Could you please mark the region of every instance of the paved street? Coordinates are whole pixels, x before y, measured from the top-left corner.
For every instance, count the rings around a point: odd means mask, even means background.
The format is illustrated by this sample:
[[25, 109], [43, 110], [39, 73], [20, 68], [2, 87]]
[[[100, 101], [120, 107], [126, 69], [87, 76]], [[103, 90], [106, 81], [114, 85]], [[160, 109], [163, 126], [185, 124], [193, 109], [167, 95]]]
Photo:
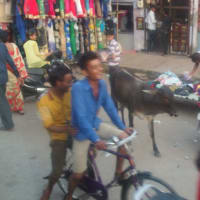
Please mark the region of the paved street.
[[[47, 181], [41, 178], [49, 174], [50, 168], [50, 158], [49, 139], [48, 135], [42, 126], [36, 107], [34, 99], [26, 100], [25, 110], [26, 114], [22, 117], [14, 113], [14, 118], [16, 126], [15, 131], [11, 132], [0, 132], [0, 200], [38, 200]], [[156, 120], [155, 126], [156, 138], [158, 146], [162, 155], [160, 158], [154, 158], [152, 150], [152, 146], [147, 127], [147, 122], [143, 120], [135, 119], [136, 128], [140, 134], [134, 142], [134, 155], [138, 170], [145, 170], [153, 172], [153, 174], [165, 180], [170, 184], [183, 196], [189, 200], [195, 200], [195, 194], [197, 175], [197, 171], [194, 165], [194, 159], [200, 144], [200, 137], [196, 131], [196, 114], [192, 112], [190, 113], [180, 113], [178, 118], [172, 118], [167, 115], [159, 115]], [[114, 170], [114, 159], [104, 157], [100, 152], [98, 156], [98, 161], [102, 175], [106, 182], [111, 178]], [[120, 200], [119, 196], [120, 188], [111, 189], [110, 196], [110, 200]], [[56, 187], [52, 195], [51, 200], [59, 200], [63, 198], [63, 193]], [[100, 115], [104, 121], [110, 121], [102, 110]], [[179, 58], [186, 60], [186, 58]]]

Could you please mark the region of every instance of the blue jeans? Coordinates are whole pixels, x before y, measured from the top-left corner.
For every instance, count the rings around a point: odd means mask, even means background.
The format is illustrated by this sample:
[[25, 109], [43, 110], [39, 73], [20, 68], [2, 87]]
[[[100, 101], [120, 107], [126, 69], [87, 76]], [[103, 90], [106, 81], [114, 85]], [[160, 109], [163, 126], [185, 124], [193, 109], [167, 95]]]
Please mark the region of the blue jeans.
[[3, 125], [5, 129], [10, 129], [14, 127], [14, 124], [12, 118], [12, 112], [11, 112], [9, 104], [6, 97], [6, 84], [0, 84], [0, 117]]

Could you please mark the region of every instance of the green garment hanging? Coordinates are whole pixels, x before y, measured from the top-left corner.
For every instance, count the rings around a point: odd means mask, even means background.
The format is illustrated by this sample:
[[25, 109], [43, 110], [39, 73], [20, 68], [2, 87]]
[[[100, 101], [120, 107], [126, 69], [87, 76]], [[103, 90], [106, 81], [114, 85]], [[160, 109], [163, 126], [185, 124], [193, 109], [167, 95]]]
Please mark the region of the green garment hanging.
[[43, 18], [45, 18], [45, 13], [44, 0], [37, 0], [38, 5], [40, 13], [40, 16]]
[[64, 10], [65, 9], [64, 0], [60, 0], [59, 4], [60, 6], [60, 14], [61, 18], [64, 18], [65, 13]]
[[74, 27], [75, 23], [74, 21], [70, 21], [70, 39], [71, 47], [73, 55], [76, 55], [77, 53], [76, 44], [76, 40]]
[[96, 19], [96, 25], [97, 33], [97, 37], [98, 47], [96, 48], [101, 49], [105, 48], [104, 47], [103, 42], [103, 38], [102, 33], [100, 27], [101, 23], [101, 19]]

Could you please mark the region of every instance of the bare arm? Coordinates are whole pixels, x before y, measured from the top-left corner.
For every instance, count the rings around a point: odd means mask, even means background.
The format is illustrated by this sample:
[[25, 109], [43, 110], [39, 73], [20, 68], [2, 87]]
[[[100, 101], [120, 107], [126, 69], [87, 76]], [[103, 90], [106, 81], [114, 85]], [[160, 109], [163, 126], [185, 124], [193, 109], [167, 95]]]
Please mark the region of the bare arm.
[[57, 126], [51, 125], [53, 126], [51, 126], [46, 129], [52, 132], [61, 133], [65, 132], [68, 133], [69, 133], [73, 135], [77, 132], [77, 130], [69, 125]]

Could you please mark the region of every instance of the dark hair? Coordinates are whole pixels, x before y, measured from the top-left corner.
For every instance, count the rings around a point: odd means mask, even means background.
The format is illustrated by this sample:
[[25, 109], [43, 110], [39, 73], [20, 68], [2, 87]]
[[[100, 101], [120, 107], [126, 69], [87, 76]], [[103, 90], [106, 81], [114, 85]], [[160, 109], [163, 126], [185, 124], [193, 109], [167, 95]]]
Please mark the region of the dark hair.
[[89, 61], [97, 59], [100, 59], [99, 55], [95, 52], [91, 51], [85, 53], [80, 57], [79, 62], [79, 67], [83, 70], [87, 69], [87, 65]]
[[4, 43], [6, 43], [8, 40], [8, 32], [4, 30], [0, 30], [0, 40]]
[[154, 9], [152, 8], [156, 9], [156, 6], [154, 5], [150, 5], [150, 9]]
[[60, 61], [55, 61], [48, 67], [47, 71], [48, 75], [48, 79], [50, 83], [52, 86], [56, 86], [56, 82], [58, 81], [62, 81], [64, 80], [64, 76], [67, 74], [72, 74], [72, 72], [70, 68], [64, 63]]
[[28, 30], [27, 33], [28, 38], [33, 35], [37, 33], [35, 28], [32, 28]]

